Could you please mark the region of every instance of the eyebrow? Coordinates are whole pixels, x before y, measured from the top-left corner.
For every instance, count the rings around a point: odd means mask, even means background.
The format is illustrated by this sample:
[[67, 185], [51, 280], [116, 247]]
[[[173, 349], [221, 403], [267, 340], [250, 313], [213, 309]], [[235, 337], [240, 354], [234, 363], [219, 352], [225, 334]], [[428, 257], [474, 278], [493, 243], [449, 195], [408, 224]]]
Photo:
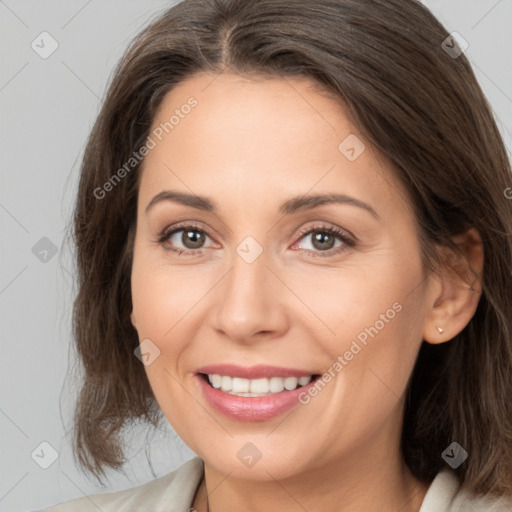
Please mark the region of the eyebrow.
[[[298, 196], [290, 199], [284, 202], [279, 208], [279, 213], [286, 215], [290, 215], [297, 212], [312, 209], [319, 206], [329, 204], [346, 204], [364, 209], [377, 219], [381, 218], [374, 209], [366, 203], [360, 200], [344, 194], [316, 194], [318, 195]], [[207, 197], [170, 190], [163, 190], [152, 198], [145, 209], [146, 213], [157, 203], [165, 201], [170, 201], [174, 202], [197, 209], [213, 213], [217, 213], [217, 207], [214, 201]]]

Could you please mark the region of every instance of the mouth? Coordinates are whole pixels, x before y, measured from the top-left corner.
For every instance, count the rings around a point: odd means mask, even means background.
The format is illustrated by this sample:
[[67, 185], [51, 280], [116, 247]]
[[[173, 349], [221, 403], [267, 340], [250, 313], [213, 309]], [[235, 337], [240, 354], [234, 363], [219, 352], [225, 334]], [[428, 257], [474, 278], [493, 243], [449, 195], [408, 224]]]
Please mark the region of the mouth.
[[299, 396], [313, 386], [321, 374], [309, 372], [303, 369], [293, 369], [268, 366], [241, 367], [234, 365], [213, 365], [199, 369], [196, 374], [197, 381], [207, 402], [217, 412], [236, 420], [257, 421], [267, 420], [280, 415], [290, 408], [299, 404]]

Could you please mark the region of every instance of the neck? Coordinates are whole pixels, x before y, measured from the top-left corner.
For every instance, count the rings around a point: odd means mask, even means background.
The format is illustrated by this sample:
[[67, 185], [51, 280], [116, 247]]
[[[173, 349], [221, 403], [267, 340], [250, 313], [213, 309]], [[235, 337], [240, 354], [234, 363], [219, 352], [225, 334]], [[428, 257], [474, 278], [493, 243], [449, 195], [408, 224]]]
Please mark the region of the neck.
[[300, 510], [321, 510], [325, 512], [339, 512], [341, 504], [344, 512], [380, 512], [384, 510], [400, 510], [400, 512], [418, 512], [420, 508], [429, 485], [415, 479], [399, 455], [390, 458], [389, 450], [377, 457], [364, 454], [358, 449], [356, 455], [339, 460], [334, 460], [315, 468], [310, 468], [305, 472], [280, 480], [270, 478], [264, 481], [242, 480], [219, 472], [205, 462], [205, 475], [196, 495], [193, 505], [196, 512], [228, 512], [238, 510], [253, 512], [264, 510], [268, 512], [290, 512]]

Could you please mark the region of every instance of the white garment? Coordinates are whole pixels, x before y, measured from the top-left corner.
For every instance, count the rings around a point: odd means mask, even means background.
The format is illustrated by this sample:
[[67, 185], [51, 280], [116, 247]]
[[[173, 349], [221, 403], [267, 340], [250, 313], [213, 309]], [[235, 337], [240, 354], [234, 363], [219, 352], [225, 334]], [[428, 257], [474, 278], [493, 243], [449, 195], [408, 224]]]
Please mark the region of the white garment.
[[[180, 466], [177, 470], [142, 485], [121, 491], [90, 495], [53, 506], [39, 512], [109, 512], [191, 512], [194, 497], [203, 477], [203, 462], [198, 456]], [[462, 488], [454, 472], [447, 468], [440, 471], [429, 487], [419, 512], [512, 512], [512, 501], [482, 496], [474, 496]]]

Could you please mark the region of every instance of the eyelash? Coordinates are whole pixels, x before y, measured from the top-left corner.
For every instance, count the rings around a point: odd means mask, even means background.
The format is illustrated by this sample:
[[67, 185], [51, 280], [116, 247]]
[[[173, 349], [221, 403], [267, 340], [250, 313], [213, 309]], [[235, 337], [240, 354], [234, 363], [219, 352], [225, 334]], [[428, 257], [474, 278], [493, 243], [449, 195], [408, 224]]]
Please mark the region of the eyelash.
[[[327, 251], [319, 251], [305, 250], [315, 257], [319, 257], [324, 258], [336, 255], [355, 246], [356, 242], [347, 236], [345, 232], [335, 227], [323, 225], [315, 225], [315, 226], [302, 229], [297, 235], [301, 239], [307, 235], [319, 232], [331, 235], [341, 240], [344, 245], [335, 249], [330, 249]], [[172, 236], [178, 232], [183, 231], [194, 231], [203, 233], [208, 236], [208, 234], [198, 225], [190, 222], [173, 226], [170, 228], [166, 228], [158, 234], [158, 239], [154, 242], [165, 247], [164, 249], [169, 250], [180, 256], [192, 256], [202, 254], [204, 248], [196, 249], [180, 249], [164, 246], [165, 242]]]

